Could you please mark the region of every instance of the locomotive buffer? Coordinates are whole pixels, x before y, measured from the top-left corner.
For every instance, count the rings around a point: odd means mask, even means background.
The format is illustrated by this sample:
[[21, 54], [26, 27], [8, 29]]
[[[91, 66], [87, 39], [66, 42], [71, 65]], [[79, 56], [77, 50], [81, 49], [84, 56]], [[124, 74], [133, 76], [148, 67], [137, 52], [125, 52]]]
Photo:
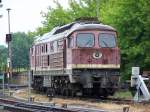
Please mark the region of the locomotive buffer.
[[145, 78], [138, 74], [140, 74], [139, 70], [140, 72], [140, 68], [138, 67], [132, 67], [132, 71], [131, 82], [131, 87], [135, 88], [136, 90], [135, 96], [134, 96], [133, 100], [136, 102], [146, 101], [150, 101], [150, 94], [146, 85], [144, 81], [145, 80], [150, 80], [147, 78]]

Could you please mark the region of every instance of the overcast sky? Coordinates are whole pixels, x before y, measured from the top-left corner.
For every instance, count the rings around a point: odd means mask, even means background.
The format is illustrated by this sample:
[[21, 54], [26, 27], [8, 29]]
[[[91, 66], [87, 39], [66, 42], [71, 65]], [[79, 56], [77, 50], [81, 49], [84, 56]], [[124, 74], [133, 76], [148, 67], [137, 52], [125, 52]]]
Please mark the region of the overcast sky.
[[[40, 12], [42, 11], [46, 12], [49, 5], [50, 6], [55, 7], [55, 3], [54, 5], [53, 0], [2, 0], [3, 7], [1, 8], [0, 9], [0, 15], [2, 14], [3, 16], [4, 17], [0, 18], [0, 45], [4, 45], [5, 43], [5, 36], [8, 32], [8, 15], [6, 10], [7, 8], [11, 8], [12, 10], [10, 12], [10, 16], [11, 22], [10, 20], [11, 26], [11, 32], [19, 32], [17, 31], [24, 32], [33, 31], [39, 26], [41, 26], [42, 16], [41, 18]], [[67, 1], [69, 0], [57, 0], [65, 7], [67, 7], [68, 2]]]

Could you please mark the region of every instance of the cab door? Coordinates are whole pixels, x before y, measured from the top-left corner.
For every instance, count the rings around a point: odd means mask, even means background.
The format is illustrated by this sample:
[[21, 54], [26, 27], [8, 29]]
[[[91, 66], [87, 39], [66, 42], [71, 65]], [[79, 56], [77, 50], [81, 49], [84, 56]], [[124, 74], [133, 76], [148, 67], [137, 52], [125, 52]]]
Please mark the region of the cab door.
[[72, 52], [74, 44], [73, 45], [73, 40], [74, 40], [73, 36], [71, 36], [67, 38], [66, 43], [66, 66], [67, 68], [71, 68], [72, 64], [73, 64], [72, 61]]
[[66, 68], [66, 65], [67, 61], [66, 63], [67, 59], [67, 55], [66, 44], [66, 39], [64, 39], [63, 42], [63, 68]]

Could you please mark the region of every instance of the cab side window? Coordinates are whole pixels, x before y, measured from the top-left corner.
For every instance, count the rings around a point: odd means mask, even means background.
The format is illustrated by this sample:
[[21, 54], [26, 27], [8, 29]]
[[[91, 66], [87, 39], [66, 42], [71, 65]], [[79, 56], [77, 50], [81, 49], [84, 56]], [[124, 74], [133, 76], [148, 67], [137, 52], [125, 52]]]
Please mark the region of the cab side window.
[[69, 37], [68, 40], [68, 48], [73, 48], [73, 37]]
[[54, 48], [53, 43], [55, 42], [51, 42], [50, 45], [50, 51], [53, 52], [54, 50]]
[[62, 50], [63, 48], [63, 40], [64, 39], [58, 41], [58, 50]]
[[58, 52], [57, 51], [58, 44], [57, 41], [54, 41], [53, 44], [54, 52]]

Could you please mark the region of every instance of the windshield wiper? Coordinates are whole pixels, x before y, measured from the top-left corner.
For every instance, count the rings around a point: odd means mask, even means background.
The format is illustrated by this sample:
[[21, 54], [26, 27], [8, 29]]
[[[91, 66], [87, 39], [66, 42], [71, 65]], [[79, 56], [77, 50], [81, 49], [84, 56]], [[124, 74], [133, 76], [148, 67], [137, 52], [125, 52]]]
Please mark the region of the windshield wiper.
[[107, 43], [105, 41], [101, 41], [104, 43], [105, 47], [109, 47]]
[[90, 45], [91, 41], [91, 40], [88, 41], [84, 44], [86, 45], [84, 46], [89, 47], [88, 45]]
[[112, 49], [111, 49], [109, 45], [108, 47], [108, 45], [105, 41], [101, 41], [104, 43], [105, 47], [107, 47], [112, 53]]

